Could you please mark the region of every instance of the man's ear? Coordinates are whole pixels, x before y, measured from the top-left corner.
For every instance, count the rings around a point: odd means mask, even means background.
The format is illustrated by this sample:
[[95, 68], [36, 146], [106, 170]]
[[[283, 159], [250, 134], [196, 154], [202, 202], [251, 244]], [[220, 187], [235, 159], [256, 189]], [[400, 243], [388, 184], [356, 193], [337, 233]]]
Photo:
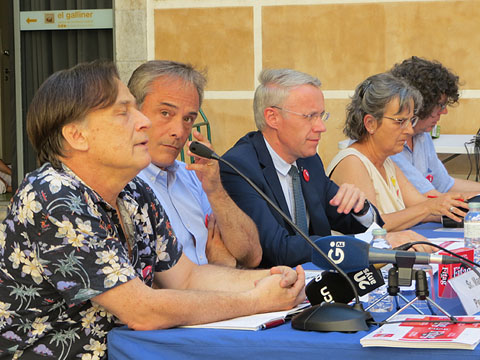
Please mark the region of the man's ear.
[[374, 117], [370, 114], [366, 114], [363, 119], [363, 122], [365, 127], [367, 131], [370, 135], [373, 135], [377, 129], [378, 125], [376, 118]]
[[80, 151], [84, 151], [88, 150], [88, 143], [87, 130], [83, 123], [84, 122], [73, 122], [66, 125], [62, 128], [62, 134], [66, 142], [70, 148], [76, 150]]
[[278, 111], [275, 109], [271, 107], [267, 107], [264, 111], [264, 118], [266, 123], [270, 128], [277, 129], [279, 124], [279, 120]]

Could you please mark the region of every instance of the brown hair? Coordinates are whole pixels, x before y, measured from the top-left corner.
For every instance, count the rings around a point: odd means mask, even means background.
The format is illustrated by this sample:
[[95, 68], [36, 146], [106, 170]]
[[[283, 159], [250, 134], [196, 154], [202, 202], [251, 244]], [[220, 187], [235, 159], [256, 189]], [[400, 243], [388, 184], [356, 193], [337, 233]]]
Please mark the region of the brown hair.
[[205, 71], [200, 72], [191, 65], [173, 61], [165, 60], [151, 60], [139, 66], [132, 74], [128, 84], [129, 90], [136, 99], [138, 107], [141, 108], [146, 97], [152, 90], [151, 88], [153, 83], [160, 77], [169, 77], [182, 79], [185, 83], [194, 85], [197, 91], [199, 98], [199, 106], [202, 105], [204, 94], [204, 90], [207, 80], [206, 81]]
[[37, 159], [41, 166], [44, 162], [50, 162], [56, 169], [61, 166], [59, 157], [64, 156], [62, 128], [70, 123], [82, 120], [93, 110], [109, 107], [115, 103], [118, 93], [118, 87], [117, 80], [119, 76], [115, 65], [111, 61], [96, 60], [88, 63], [81, 63], [69, 69], [58, 71], [51, 75], [38, 89], [29, 107], [26, 125], [29, 139], [37, 153]]

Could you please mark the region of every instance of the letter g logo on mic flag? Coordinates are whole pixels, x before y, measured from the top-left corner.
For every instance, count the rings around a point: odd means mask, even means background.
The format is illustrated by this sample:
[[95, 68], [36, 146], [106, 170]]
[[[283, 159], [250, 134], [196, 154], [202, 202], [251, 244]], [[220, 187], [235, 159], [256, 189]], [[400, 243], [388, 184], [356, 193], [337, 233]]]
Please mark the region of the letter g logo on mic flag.
[[345, 247], [345, 242], [343, 241], [331, 241], [330, 244], [331, 249], [328, 252], [327, 256], [336, 264], [340, 264], [344, 261], [345, 255], [344, 251], [341, 249]]
[[[361, 270], [367, 268], [369, 265], [369, 251], [370, 245], [365, 242], [349, 236], [329, 236], [325, 237], [319, 238], [314, 242], [329, 258], [343, 270], [347, 272], [352, 272]], [[333, 269], [331, 264], [319, 254], [315, 251], [312, 251], [312, 263], [321, 268], [326, 269]]]
[[323, 269], [335, 270], [333, 266], [328, 260], [329, 259], [344, 271], [348, 273], [358, 271], [368, 267], [371, 264], [383, 264], [381, 263], [395, 264], [400, 268], [410, 268], [415, 264], [457, 264], [460, 260], [451, 256], [426, 253], [422, 252], [413, 252], [401, 250], [380, 249], [371, 246], [367, 243], [354, 237], [344, 236], [328, 236], [315, 240], [315, 245], [324, 253], [329, 255], [325, 258], [315, 251], [312, 254], [312, 263]]

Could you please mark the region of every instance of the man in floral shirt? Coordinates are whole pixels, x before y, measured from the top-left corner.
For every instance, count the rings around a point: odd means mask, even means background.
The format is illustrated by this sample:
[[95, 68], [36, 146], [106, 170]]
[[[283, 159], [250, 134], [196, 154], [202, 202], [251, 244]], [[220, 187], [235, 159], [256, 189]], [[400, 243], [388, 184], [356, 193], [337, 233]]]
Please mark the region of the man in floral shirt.
[[136, 330], [156, 329], [212, 321], [260, 312], [290, 308], [303, 300], [304, 273], [300, 266], [296, 271], [286, 267], [276, 267], [269, 270], [245, 271], [208, 265], [200, 266], [194, 264], [183, 254], [162, 208], [147, 185], [134, 176], [150, 162], [146, 132], [151, 122], [135, 108], [135, 100], [118, 76], [115, 66], [111, 63], [93, 62], [55, 73], [40, 88], [32, 101], [27, 118], [27, 130], [42, 167], [27, 175], [14, 197], [5, 220], [0, 225], [0, 358], [36, 359], [41, 356], [57, 359], [100, 359], [106, 357], [108, 331], [118, 323], [124, 323]]

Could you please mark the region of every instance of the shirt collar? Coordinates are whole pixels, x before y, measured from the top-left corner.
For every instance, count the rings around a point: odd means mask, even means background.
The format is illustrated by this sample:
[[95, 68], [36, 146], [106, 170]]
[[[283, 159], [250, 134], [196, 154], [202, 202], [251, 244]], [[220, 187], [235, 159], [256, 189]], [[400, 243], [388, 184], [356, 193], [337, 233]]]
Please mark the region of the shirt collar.
[[164, 169], [162, 169], [154, 164], [152, 163], [151, 163], [143, 170], [149, 177], [154, 176], [152, 177], [157, 177], [165, 174], [166, 173], [176, 173], [179, 167], [179, 163], [175, 160], [173, 164], [169, 166]]
[[264, 137], [264, 140], [266, 144], [267, 149], [269, 152], [276, 170], [281, 174], [286, 177], [290, 169], [292, 165], [296, 166], [296, 161], [291, 164], [288, 163], [279, 156]]
[[148, 167], [143, 170], [145, 175], [150, 178], [152, 182], [157, 182], [166, 184], [167, 186], [171, 186], [176, 180], [176, 173], [180, 167], [178, 161], [176, 160], [172, 164], [164, 169], [159, 168], [159, 167], [152, 163], [150, 163]]
[[[426, 133], [425, 132], [423, 133], [416, 134], [412, 136], [412, 142], [415, 146], [415, 142], [416, 143], [424, 142], [425, 140], [424, 134], [428, 134]], [[409, 147], [407, 141], [405, 141], [404, 145], [404, 149], [408, 150], [411, 153], [413, 153], [412, 149]], [[431, 136], [430, 135], [430, 134], [427, 135]]]
[[[113, 206], [107, 202], [92, 188], [87, 184], [71, 169], [65, 164], [61, 162], [63, 172], [68, 176], [77, 181], [85, 187], [90, 190], [93, 195], [93, 203], [102, 203], [107, 205], [108, 207], [113, 209]], [[135, 204], [137, 203], [136, 200], [125, 191], [125, 187], [119, 192], [118, 198], [124, 200], [129, 201]]]
[[[77, 181], [90, 191], [93, 196], [92, 196], [94, 204], [95, 203], [102, 203], [107, 205], [108, 207], [113, 209], [112, 205], [111, 205], [107, 202], [92, 188], [87, 184], [71, 169], [65, 164], [63, 162], [61, 163], [63, 172], [68, 176]], [[119, 194], [118, 198], [123, 198], [125, 195], [125, 189], [122, 189]]]

